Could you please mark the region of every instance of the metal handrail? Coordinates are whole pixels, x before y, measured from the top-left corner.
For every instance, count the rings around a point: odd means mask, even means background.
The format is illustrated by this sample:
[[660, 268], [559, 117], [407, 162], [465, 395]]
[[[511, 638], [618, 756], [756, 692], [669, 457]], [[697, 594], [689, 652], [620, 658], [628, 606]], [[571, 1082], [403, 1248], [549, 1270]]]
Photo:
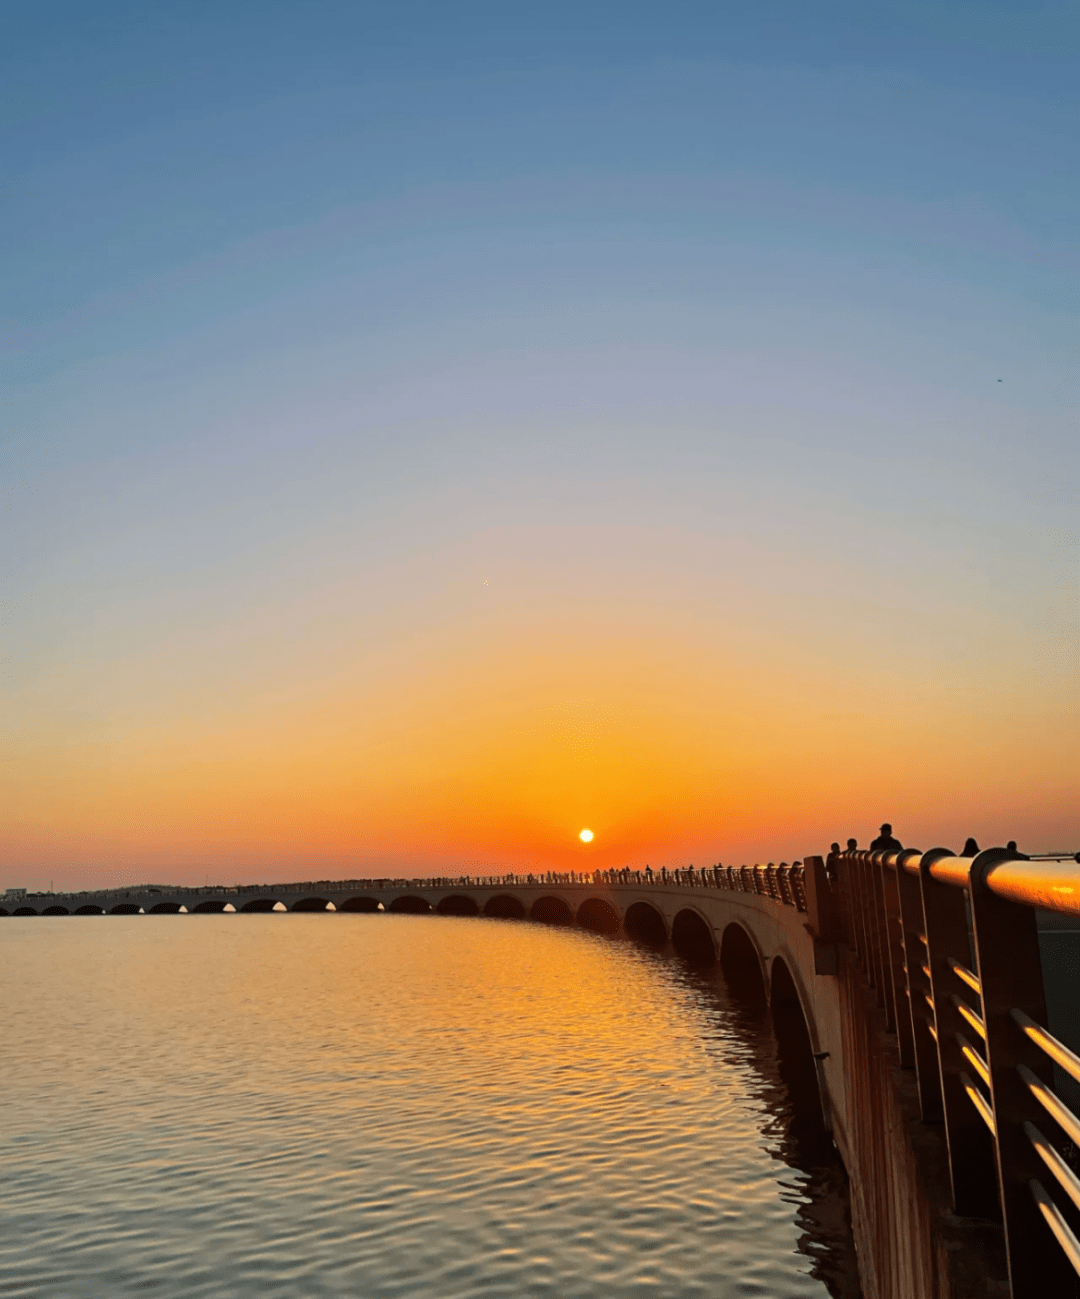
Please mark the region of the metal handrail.
[[1080, 1209], [1080, 1180], [1054, 1147], [1050, 1143], [1037, 1126], [1029, 1121], [1025, 1121], [1022, 1126], [1033, 1147], [1061, 1186], [1071, 1198], [1078, 1209]]
[[985, 1040], [987, 1035], [986, 1025], [983, 1019], [958, 996], [952, 994], [951, 1001], [960, 1014]]
[[[987, 866], [982, 884], [997, 896], [1009, 901], [1066, 914], [1080, 915], [1080, 861], [1077, 856], [1029, 857], [1018, 854]], [[929, 873], [936, 881], [953, 887], [970, 888], [970, 873], [975, 857], [946, 855], [939, 857], [929, 866]], [[903, 868], [912, 875], [919, 875], [921, 868], [920, 856], [913, 856], [903, 862]], [[891, 854], [891, 865], [895, 871], [898, 854]]]
[[1080, 1241], [1072, 1231], [1061, 1212], [1053, 1202], [1037, 1179], [1031, 1179], [1029, 1187], [1039, 1209], [1076, 1273], [1080, 1276]]
[[1010, 1013], [1012, 1017], [1030, 1039], [1055, 1063], [1068, 1073], [1075, 1081], [1080, 1082], [1080, 1058], [1051, 1034], [1022, 1011], [1013, 1007]]
[[987, 1088], [991, 1085], [990, 1074], [988, 1066], [982, 1057], [966, 1038], [961, 1034], [957, 1033], [956, 1038], [962, 1054], [977, 1072]]
[[1018, 1073], [1032, 1095], [1049, 1115], [1055, 1120], [1075, 1145], [1080, 1146], [1080, 1120], [1060, 1098], [1025, 1065], [1020, 1064], [1016, 1066]]
[[975, 858], [968, 858], [949, 855], [937, 859], [929, 866], [929, 872], [932, 878], [941, 883], [955, 887], [968, 888], [970, 880], [970, 867]]
[[1003, 899], [1066, 914], [1080, 915], [1080, 864], [1076, 857], [1059, 857], [1050, 859], [1012, 859], [992, 865], [987, 871], [984, 882], [990, 890]]
[[962, 1087], [976, 1110], [993, 1136], [997, 1137], [997, 1129], [994, 1115], [989, 1104], [972, 1080], [965, 1072], [961, 1072], [959, 1076]]
[[956, 975], [974, 991], [981, 996], [982, 988], [979, 978], [963, 964], [950, 956], [946, 962]]

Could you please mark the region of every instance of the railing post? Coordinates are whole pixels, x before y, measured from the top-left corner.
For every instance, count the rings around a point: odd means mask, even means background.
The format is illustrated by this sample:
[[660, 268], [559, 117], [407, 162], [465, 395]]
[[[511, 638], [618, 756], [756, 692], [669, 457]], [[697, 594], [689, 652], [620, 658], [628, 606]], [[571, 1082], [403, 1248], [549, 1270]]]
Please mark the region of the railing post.
[[805, 879], [805, 872], [802, 863], [794, 862], [790, 869], [789, 880], [792, 892], [793, 904], [799, 912], [805, 913], [807, 909], [806, 902]]
[[887, 1031], [894, 1032], [896, 1026], [895, 1003], [892, 976], [892, 965], [889, 953], [888, 919], [885, 906], [884, 897], [882, 852], [873, 852], [866, 855], [870, 909], [870, 932], [879, 998], [879, 1003], [885, 1011]]
[[861, 915], [861, 901], [856, 853], [850, 850], [839, 857], [842, 868], [841, 881], [847, 904], [847, 916], [850, 942], [855, 952], [857, 960], [866, 968], [864, 953], [865, 949]]
[[904, 956], [909, 1017], [911, 1022], [915, 1065], [922, 1121], [939, 1122], [943, 1117], [940, 1069], [936, 1042], [933, 1033], [933, 1011], [926, 999], [932, 997], [931, 981], [924, 969], [928, 962], [928, 955], [922, 937], [925, 932], [920, 876], [907, 870], [908, 861], [917, 866], [922, 855], [916, 850], [904, 850], [897, 859], [897, 881], [902, 921]]
[[838, 970], [837, 944], [844, 941], [843, 922], [835, 894], [821, 856], [807, 856], [796, 877], [793, 869], [797, 908], [808, 916], [806, 927], [813, 941], [814, 963], [814, 974], [836, 975]]
[[826, 864], [826, 872], [834, 889], [841, 928], [842, 940], [857, 952], [856, 930], [855, 926], [852, 869], [849, 856], [834, 849], [830, 854]]
[[935, 862], [954, 855], [949, 849], [937, 849], [923, 855], [920, 866], [923, 906], [944, 1115], [954, 1207], [956, 1214], [998, 1219], [1000, 1211], [996, 1182], [996, 1163], [993, 1139], [966, 1092], [961, 1077], [970, 1067], [962, 1054], [958, 1037], [972, 1032], [953, 999], [972, 995], [949, 964], [950, 958], [968, 967], [972, 962], [967, 927], [964, 889], [936, 881], [929, 872]]
[[867, 871], [863, 852], [857, 851], [850, 854], [851, 874], [855, 904], [856, 932], [857, 949], [869, 986], [877, 991], [877, 987], [875, 979], [876, 967], [870, 933], [869, 916]]
[[842, 921], [834, 892], [830, 883], [823, 860], [820, 856], [809, 856], [804, 859], [803, 872], [803, 885], [805, 893], [805, 909], [810, 930], [814, 937], [824, 943], [833, 944], [843, 939]]
[[887, 853], [882, 856], [880, 865], [885, 923], [886, 950], [890, 968], [890, 978], [894, 1009], [894, 1022], [901, 1067], [910, 1068], [914, 1063], [914, 1049], [911, 1018], [905, 977], [903, 935], [899, 896], [899, 854]]
[[1052, 1065], [1040, 1048], [1025, 1035], [1010, 1013], [1014, 1007], [1045, 1027], [1047, 1018], [1035, 909], [996, 897], [985, 884], [986, 872], [997, 863], [1017, 856], [1006, 849], [991, 849], [978, 854], [971, 866], [971, 899], [977, 972], [980, 979], [993, 1112], [996, 1127], [997, 1165], [1012, 1299], [1040, 1299], [1044, 1296], [1067, 1296], [1076, 1293], [1076, 1275], [1046, 1227], [1028, 1184], [1031, 1178], [1046, 1178], [1046, 1171], [1022, 1127], [1025, 1120], [1046, 1128], [1048, 1118], [1021, 1078], [1017, 1066], [1024, 1066], [1052, 1088], [1054, 1082]]

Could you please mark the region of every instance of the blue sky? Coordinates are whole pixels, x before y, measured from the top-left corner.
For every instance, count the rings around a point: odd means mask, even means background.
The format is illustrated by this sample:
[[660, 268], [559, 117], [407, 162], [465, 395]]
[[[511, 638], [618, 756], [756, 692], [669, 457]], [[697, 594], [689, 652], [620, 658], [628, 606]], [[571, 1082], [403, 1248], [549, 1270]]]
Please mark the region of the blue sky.
[[[26, 772], [56, 740], [88, 774], [97, 762], [89, 736], [164, 725], [176, 680], [195, 672], [206, 717], [257, 678], [275, 698], [349, 670], [377, 641], [386, 660], [434, 671], [419, 645], [485, 645], [484, 616], [454, 602], [457, 580], [504, 583], [553, 645], [593, 606], [628, 628], [645, 614], [671, 630], [714, 618], [750, 643], [812, 632], [823, 648], [822, 689], [874, 672], [908, 683], [863, 699], [865, 724], [885, 726], [928, 680], [959, 696], [980, 681], [988, 718], [1073, 717], [1077, 706], [1078, 247], [1077, 10], [1056, 5], [314, 5], [24, 6], [9, 25], [0, 59], [3, 451], [9, 772]], [[883, 645], [865, 627], [896, 622], [935, 628], [931, 649]], [[42, 809], [9, 847], [14, 854], [58, 852]], [[362, 667], [383, 695], [410, 689], [384, 665]], [[1038, 770], [1072, 760], [1063, 738]], [[1049, 819], [1061, 834], [1076, 819], [1060, 805]]]

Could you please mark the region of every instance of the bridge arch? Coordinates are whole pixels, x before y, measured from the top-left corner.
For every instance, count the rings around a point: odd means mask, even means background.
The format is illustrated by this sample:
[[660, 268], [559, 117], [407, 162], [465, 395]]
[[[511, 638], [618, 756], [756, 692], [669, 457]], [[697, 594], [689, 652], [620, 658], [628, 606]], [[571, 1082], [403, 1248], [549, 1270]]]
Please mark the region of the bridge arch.
[[113, 915], [137, 915], [142, 913], [142, 909], [137, 903], [121, 903], [110, 908], [108, 914]]
[[640, 901], [632, 904], [627, 908], [623, 921], [623, 926], [627, 936], [639, 942], [658, 947], [665, 945], [668, 939], [667, 924], [661, 912], [647, 902]]
[[58, 904], [45, 907], [41, 914], [44, 916], [65, 916], [70, 914], [68, 908]]
[[213, 914], [225, 912], [226, 904], [223, 899], [209, 899], [197, 904], [189, 910], [193, 914]]
[[17, 917], [20, 916], [37, 916], [38, 912], [34, 908], [27, 906], [16, 907], [12, 914]]
[[523, 920], [526, 916], [526, 908], [518, 898], [508, 894], [499, 894], [488, 899], [483, 908], [483, 915], [490, 917], [504, 919]]
[[693, 966], [704, 969], [715, 965], [717, 957], [716, 948], [712, 927], [699, 912], [691, 908], [684, 908], [677, 913], [672, 924], [671, 939], [676, 952]]
[[105, 914], [103, 907], [95, 904], [87, 904], [76, 908], [75, 915], [101, 915]]
[[339, 906], [338, 910], [342, 912], [361, 913], [376, 913], [385, 910], [378, 899], [372, 897], [358, 896], [348, 899]]
[[451, 894], [441, 899], [436, 908], [438, 914], [447, 916], [472, 917], [480, 914], [480, 909], [476, 901], [472, 897], [461, 894]]
[[774, 1030], [779, 1049], [778, 1058], [779, 1071], [788, 1088], [793, 1111], [792, 1134], [796, 1139], [812, 1139], [821, 1136], [825, 1130], [822, 1099], [814, 1050], [812, 1025], [805, 1012], [801, 996], [788, 964], [782, 955], [772, 960], [770, 1003]]
[[329, 900], [315, 896], [311, 896], [300, 899], [289, 909], [294, 912], [326, 912], [334, 909], [332, 904]]
[[250, 900], [237, 910], [242, 913], [254, 913], [261, 914], [274, 912], [280, 904], [277, 899], [270, 897], [263, 897]]
[[427, 899], [414, 895], [402, 895], [392, 901], [388, 908], [389, 912], [397, 914], [428, 914], [432, 912], [431, 904]]
[[181, 904], [172, 902], [165, 902], [154, 905], [147, 914], [180, 914], [182, 909]]
[[10, 914], [5, 907], [0, 906], [0, 917], [9, 917]]
[[540, 923], [563, 927], [572, 925], [574, 921], [574, 912], [567, 902], [563, 898], [552, 895], [546, 895], [535, 900], [530, 909], [530, 918]]
[[748, 1008], [757, 1012], [764, 1011], [768, 1002], [765, 962], [753, 937], [744, 926], [736, 922], [727, 924], [722, 936], [720, 958], [721, 967], [729, 990], [735, 998]]
[[591, 897], [581, 903], [577, 911], [577, 923], [583, 928], [592, 932], [608, 934], [617, 934], [622, 926], [619, 913], [615, 907], [603, 898]]

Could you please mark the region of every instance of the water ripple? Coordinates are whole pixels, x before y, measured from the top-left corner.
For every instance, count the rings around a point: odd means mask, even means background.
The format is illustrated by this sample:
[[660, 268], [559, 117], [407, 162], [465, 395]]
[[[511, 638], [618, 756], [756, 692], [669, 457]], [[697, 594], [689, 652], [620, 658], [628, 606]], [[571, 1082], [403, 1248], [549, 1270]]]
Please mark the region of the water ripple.
[[768, 1029], [728, 1000], [722, 979], [696, 976], [673, 959], [579, 933], [504, 922], [402, 916], [255, 916], [61, 918], [3, 923], [5, 1105], [0, 1125], [4, 1162], [0, 1294], [48, 1299], [98, 1299], [140, 1294], [241, 1299], [263, 1295], [474, 1298], [501, 1296], [763, 1296], [769, 1299], [856, 1295], [841, 1172], [829, 1158], [802, 1159], [788, 1137], [786, 1101]]

